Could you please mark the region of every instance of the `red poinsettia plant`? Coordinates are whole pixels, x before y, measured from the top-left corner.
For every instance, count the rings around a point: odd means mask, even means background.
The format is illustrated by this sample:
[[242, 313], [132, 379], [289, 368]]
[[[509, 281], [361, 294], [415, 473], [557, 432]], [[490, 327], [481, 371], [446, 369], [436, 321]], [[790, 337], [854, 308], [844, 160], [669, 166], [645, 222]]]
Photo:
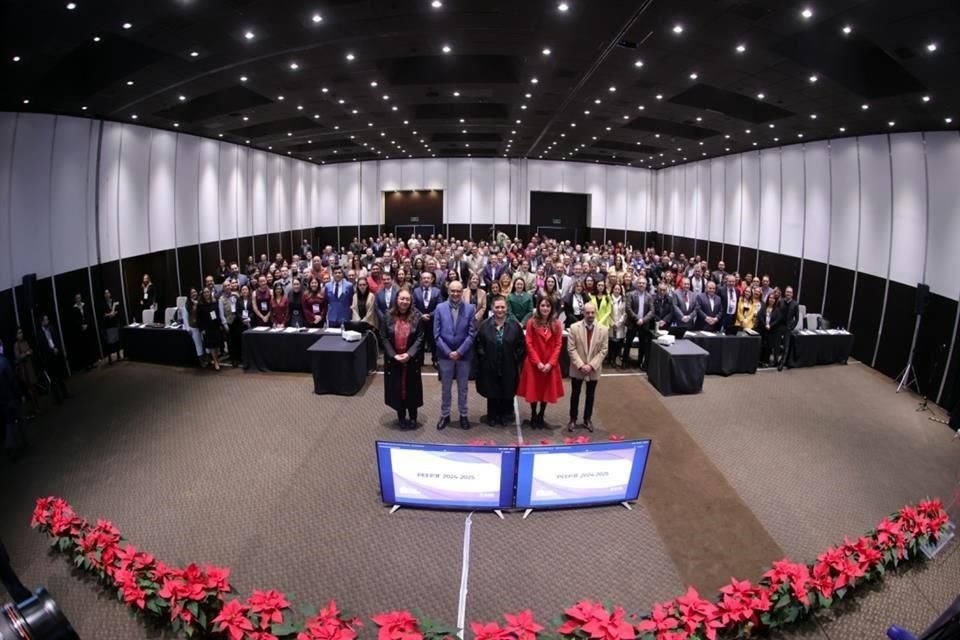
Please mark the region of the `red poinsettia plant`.
[[[784, 628], [820, 608], [828, 608], [866, 582], [882, 579], [887, 569], [919, 557], [922, 546], [936, 541], [949, 529], [949, 517], [939, 500], [925, 500], [914, 506], [907, 505], [880, 522], [874, 531], [826, 550], [811, 565], [780, 559], [756, 582], [733, 579], [710, 601], [691, 588], [674, 600], [655, 604], [650, 612], [641, 616], [628, 614], [623, 608], [585, 599], [568, 608], [554, 630], [563, 640], [710, 640], [748, 637], [760, 631]], [[30, 525], [49, 535], [53, 546], [133, 610], [165, 622], [176, 632], [240, 640], [355, 640], [362, 620], [343, 614], [333, 600], [320, 610], [294, 609], [286, 594], [273, 590], [255, 591], [247, 598], [225, 598], [232, 593], [229, 569], [191, 563], [182, 568], [170, 566], [125, 541], [114, 524], [102, 519], [93, 524], [77, 515], [67, 501], [56, 497], [38, 498]], [[380, 640], [454, 640], [457, 632], [435, 621], [403, 609], [372, 616]], [[539, 640], [545, 630], [527, 610], [505, 615], [503, 621], [475, 622], [469, 626], [476, 640]]]

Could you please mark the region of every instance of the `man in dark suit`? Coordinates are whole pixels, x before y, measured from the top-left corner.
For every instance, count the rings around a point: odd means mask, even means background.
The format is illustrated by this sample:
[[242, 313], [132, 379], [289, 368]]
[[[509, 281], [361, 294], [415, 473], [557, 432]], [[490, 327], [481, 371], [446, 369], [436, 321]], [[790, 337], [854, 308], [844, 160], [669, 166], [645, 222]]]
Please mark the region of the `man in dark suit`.
[[437, 367], [437, 357], [433, 331], [434, 313], [441, 300], [441, 290], [433, 285], [434, 274], [426, 269], [420, 276], [421, 286], [414, 289], [413, 296], [414, 305], [421, 315], [421, 321], [424, 325], [425, 347], [431, 354], [433, 367]]
[[50, 378], [51, 384], [51, 390], [57, 404], [62, 403], [65, 398], [69, 397], [64, 381], [66, 374], [65, 362], [61, 346], [60, 337], [57, 330], [50, 322], [48, 314], [44, 314], [41, 318], [40, 332], [37, 340], [39, 359], [42, 367]]
[[489, 290], [491, 283], [498, 280], [505, 270], [504, 265], [500, 264], [500, 257], [496, 254], [492, 254], [482, 272], [482, 276], [484, 287]]
[[398, 289], [393, 283], [392, 274], [385, 271], [381, 276], [381, 284], [380, 288], [375, 295], [375, 304], [381, 327], [385, 326], [384, 321], [387, 314], [395, 302]]
[[799, 304], [794, 298], [794, 289], [787, 285], [783, 297], [778, 303], [784, 323], [778, 329], [779, 337], [775, 337], [774, 343], [775, 347], [774, 355], [778, 370], [782, 371], [789, 350], [792, 334], [799, 320]]
[[739, 295], [736, 288], [735, 276], [731, 275], [727, 275], [723, 284], [719, 292], [723, 314], [721, 320], [722, 330], [728, 335], [733, 335], [736, 331], [735, 323], [738, 305]]
[[630, 354], [633, 344], [634, 338], [638, 338], [638, 356], [635, 365], [642, 368], [652, 336], [651, 332], [654, 321], [654, 298], [646, 289], [646, 279], [642, 277], [639, 280], [640, 286], [627, 294], [626, 303], [626, 339], [621, 366], [625, 369], [630, 361]]
[[690, 289], [690, 279], [685, 277], [682, 279], [681, 289], [674, 293], [674, 307], [673, 314], [674, 326], [691, 330], [696, 326], [697, 314], [696, 301], [694, 295]]
[[89, 308], [83, 301], [80, 293], [76, 293], [74, 297], [74, 304], [69, 313], [71, 332], [73, 339], [77, 367], [92, 369], [97, 366], [95, 354], [97, 348], [96, 335]]
[[724, 314], [724, 309], [720, 297], [716, 295], [716, 284], [712, 281], [708, 281], [706, 285], [706, 292], [698, 294], [696, 299], [698, 319], [697, 325], [698, 329], [707, 331], [716, 332], [721, 329], [721, 321]]
[[723, 260], [718, 261], [718, 266], [717, 270], [713, 271], [711, 275], [711, 279], [715, 282], [718, 287], [723, 286], [726, 279], [729, 274], [725, 271], [725, 264]]
[[671, 325], [673, 318], [673, 311], [674, 307], [672, 297], [668, 294], [666, 282], [660, 282], [657, 286], [656, 293], [653, 299], [654, 317], [654, 326], [650, 329], [655, 330], [668, 329]]
[[351, 303], [353, 296], [353, 285], [344, 279], [342, 266], [335, 266], [333, 272], [333, 281], [327, 283], [324, 288], [328, 306], [327, 315], [328, 327], [335, 328], [341, 327], [343, 323], [351, 321], [352, 317]]
[[470, 429], [468, 414], [468, 382], [473, 352], [473, 343], [476, 336], [477, 326], [474, 317], [476, 310], [474, 306], [462, 301], [463, 283], [453, 280], [448, 286], [448, 300], [436, 307], [433, 325], [433, 333], [438, 355], [438, 369], [441, 385], [441, 416], [437, 425], [438, 430], [444, 429], [450, 422], [452, 382], [456, 380], [458, 388], [458, 397], [459, 423], [462, 429]]
[[469, 264], [463, 257], [463, 253], [462, 249], [457, 249], [448, 264], [448, 271], [452, 270], [456, 272], [460, 281], [466, 286], [468, 285], [471, 275]]

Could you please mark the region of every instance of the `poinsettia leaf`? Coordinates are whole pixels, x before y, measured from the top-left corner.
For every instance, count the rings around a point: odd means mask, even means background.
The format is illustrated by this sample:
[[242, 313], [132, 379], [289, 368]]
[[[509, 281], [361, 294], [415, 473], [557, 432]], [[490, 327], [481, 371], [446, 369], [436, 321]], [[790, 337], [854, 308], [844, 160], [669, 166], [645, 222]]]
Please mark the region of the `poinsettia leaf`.
[[161, 611], [155, 599], [150, 599], [146, 604], [146, 608], [150, 611], [159, 615]]
[[292, 635], [302, 630], [301, 626], [286, 622], [284, 623], [279, 623], [271, 625], [270, 630], [273, 635], [279, 636]]
[[197, 615], [197, 622], [201, 628], [207, 628], [207, 616], [204, 610], [200, 609]]
[[315, 605], [309, 604], [303, 604], [298, 607], [299, 612], [304, 616], [308, 618], [313, 617], [317, 615], [317, 609]]
[[185, 607], [189, 612], [195, 616], [195, 617], [199, 615], [199, 605], [196, 601], [192, 601], [187, 603]]

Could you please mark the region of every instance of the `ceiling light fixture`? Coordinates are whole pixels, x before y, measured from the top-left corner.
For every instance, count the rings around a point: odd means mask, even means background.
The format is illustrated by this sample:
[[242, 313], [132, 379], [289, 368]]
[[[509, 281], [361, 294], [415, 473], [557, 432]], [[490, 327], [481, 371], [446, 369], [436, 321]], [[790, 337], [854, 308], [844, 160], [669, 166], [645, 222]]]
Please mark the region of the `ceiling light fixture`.
[[761, 92], [757, 94], [757, 98], [758, 100], [762, 100], [765, 99], [765, 94]]
[[376, 81], [371, 81], [370, 84], [371, 87], [376, 87], [378, 86], [378, 82]]
[[816, 83], [818, 80], [818, 76], [816, 75], [811, 75], [809, 78], [809, 82], [814, 83]]
[[137, 114], [132, 114], [131, 117], [131, 119], [135, 120], [139, 118], [138, 117]]
[[849, 25], [845, 25], [842, 29], [843, 34], [848, 35], [852, 32], [852, 27]]
[[460, 92], [459, 91], [455, 91], [451, 94], [455, 97], [459, 97], [460, 96]]
[[127, 30], [131, 29], [133, 25], [131, 23], [127, 22], [124, 22], [122, 26], [123, 29]]
[[442, 46], [442, 50], [444, 54], [449, 54], [452, 50], [450, 46], [446, 44]]
[[922, 102], [927, 103], [931, 100], [931, 97], [929, 95], [925, 95], [923, 96], [922, 97]]
[[933, 52], [937, 51], [938, 47], [937, 43], [936, 42], [932, 42], [928, 44], [926, 46], [928, 52]]
[[85, 111], [89, 108], [86, 106], [82, 106], [81, 109], [83, 111]]
[[174, 121], [173, 125], [176, 129], [177, 128], [180, 126], [179, 123], [175, 122]]
[[645, 106], [643, 105], [638, 105], [638, 110], [645, 110]]
[[811, 8], [807, 7], [801, 11], [801, 16], [805, 19], [811, 19], [813, 16], [813, 12]]
[[247, 82], [248, 78], [247, 76], [241, 76], [240, 79], [241, 82]]
[[195, 51], [192, 51], [189, 53], [190, 57], [197, 57], [199, 56], [199, 52]]
[[278, 101], [282, 101], [286, 98], [282, 95], [280, 95], [277, 97]]
[[347, 53], [346, 56], [345, 55], [347, 61], [352, 61], [355, 59], [355, 55], [351, 52], [349, 53]]
[[616, 90], [617, 90], [615, 86], [611, 85], [608, 89], [609, 92], [616, 92]]
[[557, 5], [557, 7], [558, 11], [562, 12], [566, 12], [569, 10], [569, 6], [566, 2], [562, 2]]
[[869, 105], [865, 103], [861, 105], [861, 109], [863, 110], [867, 110], [869, 109]]
[[634, 66], [638, 68], [642, 68], [644, 65], [644, 64], [642, 60], [637, 60], [634, 62]]
[[387, 101], [390, 99], [389, 95], [385, 94], [382, 96], [382, 100]]
[[24, 99], [23, 102], [23, 104], [29, 104], [30, 102], [30, 100], [28, 99]]
[[889, 121], [888, 124], [889, 127], [894, 127], [896, 123], [894, 122], [896, 121]]
[[675, 24], [672, 29], [673, 33], [678, 35], [683, 33], [684, 29], [684, 27], [680, 24]]
[[547, 56], [551, 55], [552, 52], [550, 48], [545, 47], [545, 48], [542, 49], [542, 55]]
[[101, 41], [101, 40], [100, 36], [94, 36], [93, 41], [96, 43]]
[[743, 53], [746, 51], [746, 47], [744, 44], [740, 44], [736, 46], [736, 51], [739, 53]]
[[953, 121], [952, 117], [946, 117], [945, 119], [945, 123], [947, 124], [951, 124]]
[[312, 21], [315, 23], [321, 23], [323, 19], [321, 15], [319, 14], [314, 14], [312, 17]]
[[297, 70], [300, 68], [299, 67], [298, 63], [294, 62], [293, 62], [289, 64], [289, 68], [292, 70]]
[[810, 114], [810, 118], [812, 119], [816, 119], [817, 118], [817, 114]]
[[842, 133], [846, 131], [846, 128], [842, 126], [840, 128], [839, 126], [839, 131]]
[[536, 77], [532, 77], [530, 81], [532, 85], [533, 84], [538, 84], [538, 80]]
[[442, 1], [440, 0], [434, 0], [431, 2], [431, 6], [436, 9], [438, 9], [442, 7]]
[[72, 2], [70, 2], [66, 4], [66, 9], [71, 11], [76, 9], [77, 7], [76, 3]]
[[698, 74], [695, 72], [693, 73], [691, 73], [689, 77], [690, 77], [691, 80], [695, 80], [698, 78]]
[[254, 39], [255, 35], [252, 31], [246, 31], [244, 35], [245, 39], [250, 40]]
[[184, 101], [187, 99], [186, 96], [182, 95], [179, 95], [178, 98], [180, 101]]
[[134, 81], [132, 80], [128, 80], [126, 83], [127, 86], [132, 86], [134, 85]]

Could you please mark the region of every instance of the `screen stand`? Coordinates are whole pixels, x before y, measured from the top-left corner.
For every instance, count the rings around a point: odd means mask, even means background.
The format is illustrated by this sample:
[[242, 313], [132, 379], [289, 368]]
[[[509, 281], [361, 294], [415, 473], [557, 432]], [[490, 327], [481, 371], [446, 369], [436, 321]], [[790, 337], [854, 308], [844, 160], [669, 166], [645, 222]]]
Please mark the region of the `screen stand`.
[[533, 510], [532, 508], [529, 508], [525, 510], [523, 515], [522, 518], [523, 519], [525, 520], [531, 514]]
[[495, 509], [493, 512], [502, 520], [505, 520], [502, 510], [498, 509]]
[[397, 504], [396, 504], [394, 505], [393, 505], [389, 512], [389, 514], [393, 514], [394, 513], [401, 508], [401, 505]]
[[623, 500], [620, 504], [628, 510], [632, 511], [632, 507], [628, 502], [624, 501]]

